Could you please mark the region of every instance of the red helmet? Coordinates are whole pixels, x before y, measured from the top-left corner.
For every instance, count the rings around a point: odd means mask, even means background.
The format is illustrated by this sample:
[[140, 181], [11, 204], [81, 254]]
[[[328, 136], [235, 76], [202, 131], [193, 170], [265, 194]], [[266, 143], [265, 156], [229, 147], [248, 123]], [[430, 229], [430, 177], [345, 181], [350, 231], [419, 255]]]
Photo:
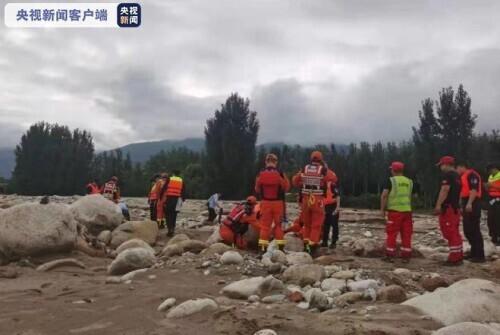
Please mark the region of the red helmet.
[[405, 167], [404, 163], [397, 161], [393, 162], [392, 161], [390, 168], [393, 172], [401, 172], [403, 171]]
[[443, 156], [436, 165], [436, 166], [447, 165], [454, 165], [455, 163], [455, 158], [451, 156]]
[[319, 151], [313, 151], [311, 154], [311, 161], [315, 161], [319, 162], [323, 161], [323, 156], [321, 152]]

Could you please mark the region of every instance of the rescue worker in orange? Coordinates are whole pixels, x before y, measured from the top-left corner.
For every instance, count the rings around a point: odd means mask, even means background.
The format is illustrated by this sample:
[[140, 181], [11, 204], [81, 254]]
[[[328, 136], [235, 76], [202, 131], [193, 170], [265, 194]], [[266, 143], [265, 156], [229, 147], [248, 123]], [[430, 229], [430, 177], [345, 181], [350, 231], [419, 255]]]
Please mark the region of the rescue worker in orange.
[[443, 156], [437, 164], [443, 173], [441, 181], [441, 187], [435, 207], [435, 212], [439, 217], [440, 228], [443, 236], [448, 242], [449, 248], [449, 254], [447, 262], [444, 265], [454, 266], [463, 264], [463, 252], [462, 237], [459, 230], [460, 222], [460, 204], [461, 180], [455, 168], [455, 161], [454, 157], [448, 156]]
[[302, 216], [304, 223], [304, 242], [306, 251], [315, 256], [321, 239], [322, 227], [324, 221], [325, 213], [324, 202], [328, 183], [337, 183], [337, 178], [334, 172], [328, 168], [324, 162], [322, 153], [318, 151], [314, 151], [311, 155], [311, 162], [293, 177], [293, 182], [294, 186], [299, 188], [302, 195], [302, 202], [301, 206]]
[[101, 192], [101, 190], [96, 179], [91, 179], [93, 180], [86, 185], [86, 190], [88, 195], [96, 194], [100, 194]]
[[493, 164], [489, 164], [487, 168], [489, 175], [487, 186], [488, 193], [489, 197], [489, 204], [487, 221], [489, 230], [489, 234], [493, 242], [496, 246], [500, 246], [500, 164], [495, 164], [491, 163]]
[[260, 212], [260, 207], [255, 196], [249, 196], [244, 203], [239, 204], [233, 208], [221, 224], [220, 229], [220, 235], [224, 243], [243, 250], [247, 249], [249, 247], [248, 242], [244, 236], [250, 227], [258, 234], [260, 230], [259, 220]]
[[185, 200], [185, 188], [183, 180], [179, 175], [180, 175], [179, 171], [174, 170], [172, 174], [169, 178], [166, 190], [166, 195], [165, 210], [167, 230], [167, 236], [171, 237], [175, 234], [176, 222], [178, 211], [179, 202]]
[[160, 180], [160, 175], [156, 173], [151, 180], [151, 188], [148, 197], [148, 203], [150, 207], [150, 220], [155, 221], [157, 220], [157, 211], [158, 193], [159, 193], [157, 189], [158, 185], [158, 181]]
[[484, 243], [480, 227], [481, 215], [481, 200], [483, 193], [483, 188], [481, 178], [478, 172], [468, 167], [464, 162], [457, 164], [457, 171], [461, 177], [461, 190], [460, 195], [461, 201], [463, 228], [464, 234], [471, 246], [471, 251], [467, 258], [472, 262], [481, 263], [485, 262]]
[[119, 179], [115, 176], [113, 176], [110, 180], [103, 185], [100, 193], [106, 198], [118, 204], [121, 196], [120, 195], [120, 190], [117, 184]]
[[265, 167], [259, 174], [256, 179], [255, 187], [255, 191], [259, 196], [261, 200], [261, 214], [260, 229], [259, 246], [261, 252], [266, 252], [272, 234], [280, 250], [283, 250], [285, 245], [284, 234], [282, 226], [282, 222], [285, 211], [285, 193], [290, 189], [290, 184], [287, 178], [278, 168], [278, 159], [276, 155], [271, 153], [266, 156], [265, 163]]
[[157, 197], [156, 212], [156, 219], [159, 229], [165, 228], [165, 210], [166, 196], [167, 198], [166, 192], [166, 188], [168, 184], [168, 173], [161, 173], [160, 178], [157, 182], [155, 188], [157, 194], [156, 199]]
[[386, 254], [385, 261], [392, 262], [397, 253], [397, 236], [401, 235], [401, 257], [404, 263], [408, 262], [412, 254], [412, 238], [413, 230], [412, 207], [413, 181], [403, 175], [404, 169], [404, 163], [396, 161], [391, 164], [390, 168], [392, 176], [388, 179], [381, 196], [381, 208], [382, 216], [387, 219], [386, 226]]
[[304, 223], [302, 217], [302, 213], [300, 213], [298, 218], [294, 221], [292, 225], [285, 230], [285, 234], [290, 232], [293, 233], [303, 239]]

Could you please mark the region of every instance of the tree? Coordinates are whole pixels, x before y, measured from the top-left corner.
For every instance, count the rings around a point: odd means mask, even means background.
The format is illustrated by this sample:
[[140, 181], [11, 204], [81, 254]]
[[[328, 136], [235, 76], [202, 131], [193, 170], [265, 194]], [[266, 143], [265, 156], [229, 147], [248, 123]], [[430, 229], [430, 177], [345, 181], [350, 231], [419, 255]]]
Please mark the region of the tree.
[[49, 194], [70, 195], [84, 192], [84, 186], [89, 179], [94, 151], [93, 139], [90, 133], [76, 129], [72, 133], [68, 127], [40, 122], [31, 126], [21, 139], [21, 143], [15, 149], [16, 163], [13, 175], [13, 185], [17, 193], [34, 195]]
[[221, 109], [216, 111], [214, 117], [208, 120], [205, 130], [206, 148], [207, 159], [206, 168], [209, 187], [210, 192], [222, 192], [226, 198], [233, 198], [237, 199], [245, 197], [251, 190], [256, 172], [254, 168], [256, 152], [255, 147], [258, 135], [259, 125], [256, 112], [249, 109], [250, 101], [234, 93], [226, 100], [225, 104], [221, 105]]

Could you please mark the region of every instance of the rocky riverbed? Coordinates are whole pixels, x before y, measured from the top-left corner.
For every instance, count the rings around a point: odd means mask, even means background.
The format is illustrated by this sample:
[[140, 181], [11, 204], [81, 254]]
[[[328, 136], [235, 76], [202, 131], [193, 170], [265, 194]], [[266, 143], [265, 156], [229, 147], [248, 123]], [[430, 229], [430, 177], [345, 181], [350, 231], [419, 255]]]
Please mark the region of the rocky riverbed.
[[[146, 198], [124, 198], [130, 209], [132, 222], [122, 223], [114, 208], [101, 199], [85, 197], [51, 197], [49, 205], [39, 205], [40, 197], [0, 196], [0, 260], [4, 265], [0, 267], [0, 333], [29, 335], [62, 334], [193, 334], [289, 335], [300, 334], [500, 334], [500, 283], [500, 250], [486, 241], [487, 264], [466, 263], [460, 267], [444, 267], [439, 264], [446, 256], [446, 243], [441, 237], [434, 216], [415, 215], [414, 258], [408, 265], [398, 261], [393, 264], [382, 262], [379, 257], [383, 249], [384, 223], [375, 211], [342, 209], [341, 218], [341, 240], [336, 250], [322, 250], [323, 255], [314, 260], [300, 251], [300, 241], [288, 235], [289, 245], [285, 253], [273, 249], [260, 260], [255, 253], [235, 250], [216, 242], [216, 225], [206, 225], [205, 201], [187, 201], [179, 217], [177, 235], [170, 240], [147, 219]], [[288, 204], [288, 216], [294, 220], [298, 211], [296, 204]], [[226, 210], [232, 203], [225, 203]]]

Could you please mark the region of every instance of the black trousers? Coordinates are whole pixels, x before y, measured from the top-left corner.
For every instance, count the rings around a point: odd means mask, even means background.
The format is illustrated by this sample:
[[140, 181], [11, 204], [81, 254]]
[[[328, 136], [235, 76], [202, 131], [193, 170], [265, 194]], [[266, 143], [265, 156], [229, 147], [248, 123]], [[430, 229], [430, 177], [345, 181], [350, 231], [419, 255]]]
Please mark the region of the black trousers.
[[487, 221], [489, 230], [489, 234], [494, 244], [495, 243], [499, 243], [500, 241], [500, 199], [497, 198], [496, 202], [492, 205], [491, 204], [488, 210], [488, 216]]
[[172, 232], [172, 234], [175, 230], [176, 225], [177, 213], [176, 209], [179, 197], [167, 197], [166, 201], [165, 208], [166, 223], [168, 232]]
[[209, 221], [213, 222], [217, 216], [217, 214], [214, 208], [208, 207], [208, 216], [209, 214], [208, 219]]
[[325, 217], [323, 225], [323, 237], [322, 242], [323, 246], [327, 246], [330, 234], [330, 229], [332, 232], [332, 244], [336, 244], [338, 240], [339, 236], [339, 216], [338, 212], [336, 215], [333, 214], [337, 207], [337, 204], [330, 204], [325, 206]]
[[151, 200], [150, 203], [150, 218], [152, 221], [156, 221], [157, 219], [157, 200]]
[[471, 213], [467, 213], [465, 209], [468, 199], [464, 199], [462, 203], [463, 228], [464, 234], [468, 241], [471, 246], [471, 250], [470, 257], [478, 259], [484, 259], [485, 256], [484, 251], [484, 243], [482, 235], [480, 228], [481, 214], [481, 206], [479, 201], [474, 201], [473, 205], [473, 209]]

